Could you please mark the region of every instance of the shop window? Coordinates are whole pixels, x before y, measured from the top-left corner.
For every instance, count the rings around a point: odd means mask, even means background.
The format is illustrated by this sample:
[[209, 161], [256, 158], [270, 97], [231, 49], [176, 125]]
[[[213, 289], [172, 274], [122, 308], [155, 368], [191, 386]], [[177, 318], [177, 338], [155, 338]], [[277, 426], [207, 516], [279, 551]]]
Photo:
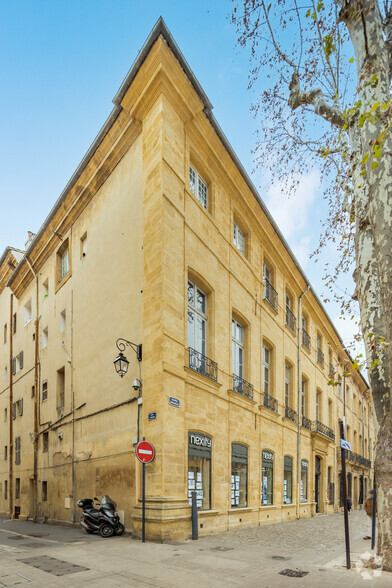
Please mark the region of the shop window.
[[58, 370], [57, 371], [57, 408], [59, 409], [64, 407], [65, 403], [65, 368], [63, 367]]
[[192, 492], [196, 490], [197, 508], [201, 510], [211, 510], [211, 462], [212, 442], [211, 438], [204, 434], [195, 432], [188, 432], [188, 499], [190, 506], [192, 503]]
[[192, 165], [190, 165], [189, 172], [189, 183], [191, 192], [196, 196], [202, 206], [206, 209], [208, 209], [208, 187], [206, 183]]
[[233, 225], [233, 243], [238, 250], [245, 256], [245, 235], [236, 222], [234, 222]]
[[307, 502], [308, 498], [308, 461], [306, 460], [301, 460], [301, 472], [300, 493], [300, 498], [301, 502]]
[[193, 282], [188, 280], [188, 346], [204, 356], [206, 355], [207, 335], [207, 295]]
[[21, 461], [21, 439], [20, 437], [16, 437], [15, 440], [15, 465], [20, 465]]
[[31, 320], [32, 316], [32, 303], [31, 298], [24, 306], [24, 323], [25, 327]]
[[231, 507], [247, 507], [248, 505], [247, 497], [248, 483], [248, 449], [245, 445], [238, 443], [232, 443], [231, 484]]
[[284, 470], [283, 493], [283, 504], [292, 504], [293, 479], [293, 458], [289, 456], [284, 456]]
[[16, 500], [20, 499], [20, 478], [15, 478], [15, 498]]
[[47, 481], [42, 481], [42, 500], [43, 502], [47, 501]]
[[267, 450], [262, 450], [262, 477], [261, 500], [261, 505], [273, 505], [273, 474], [274, 454]]

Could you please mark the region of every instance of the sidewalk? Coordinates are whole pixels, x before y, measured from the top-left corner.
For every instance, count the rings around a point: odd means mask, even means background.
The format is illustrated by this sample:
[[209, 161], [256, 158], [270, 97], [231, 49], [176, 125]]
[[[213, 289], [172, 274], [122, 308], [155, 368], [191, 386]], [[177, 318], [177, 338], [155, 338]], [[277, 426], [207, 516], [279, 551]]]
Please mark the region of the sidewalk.
[[[0, 521], [0, 587], [27, 583], [32, 587], [44, 585], [48, 587], [66, 586], [73, 587], [89, 585], [97, 588], [130, 586], [134, 587], [185, 588], [235, 587], [264, 588], [287, 586], [303, 587], [360, 586], [392, 587], [392, 574], [384, 573], [378, 574], [378, 570], [360, 571], [356, 568], [349, 571], [345, 569], [344, 535], [334, 542], [323, 528], [331, 529], [344, 523], [339, 515], [296, 521], [248, 529], [238, 529], [212, 536], [170, 544], [142, 543], [127, 536], [104, 539], [95, 535], [86, 535], [79, 529], [56, 527], [16, 521]], [[353, 542], [350, 550], [353, 566], [370, 547], [358, 534], [353, 516]], [[287, 577], [278, 573], [286, 569], [309, 572], [302, 577]], [[321, 528], [321, 537], [316, 534], [315, 528]], [[361, 522], [362, 513], [355, 518]], [[309, 541], [315, 547], [309, 550]], [[288, 538], [282, 541], [282, 534]]]

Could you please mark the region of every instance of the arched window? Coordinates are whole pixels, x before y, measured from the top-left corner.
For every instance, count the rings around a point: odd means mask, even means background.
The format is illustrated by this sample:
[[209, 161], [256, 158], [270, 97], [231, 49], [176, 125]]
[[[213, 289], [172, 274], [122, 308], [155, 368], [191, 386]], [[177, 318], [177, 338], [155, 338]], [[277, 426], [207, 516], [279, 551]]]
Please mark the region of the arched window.
[[238, 443], [232, 443], [232, 453], [231, 476], [231, 507], [247, 507], [248, 505], [247, 497], [248, 483], [248, 449], [245, 445]]
[[284, 456], [284, 474], [283, 497], [283, 504], [292, 504], [292, 500], [293, 496], [292, 497], [293, 487], [293, 458], [289, 456]]
[[308, 498], [308, 461], [306, 460], [301, 460], [301, 473], [300, 492], [300, 496], [301, 502], [307, 502]]
[[262, 450], [262, 475], [261, 498], [261, 505], [273, 505], [273, 475], [274, 455], [272, 451], [266, 450]]
[[203, 433], [193, 432], [188, 432], [188, 498], [189, 504], [192, 504], [192, 491], [196, 491], [197, 503], [197, 507], [202, 510], [211, 510], [211, 464], [212, 442], [211, 438]]

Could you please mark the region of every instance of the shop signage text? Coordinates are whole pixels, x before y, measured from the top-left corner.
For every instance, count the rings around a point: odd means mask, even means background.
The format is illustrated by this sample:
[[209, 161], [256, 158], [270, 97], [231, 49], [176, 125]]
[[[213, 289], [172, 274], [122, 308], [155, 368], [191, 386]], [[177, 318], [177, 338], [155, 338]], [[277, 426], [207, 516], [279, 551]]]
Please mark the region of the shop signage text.
[[207, 447], [211, 448], [212, 443], [211, 439], [206, 436], [199, 434], [195, 434], [191, 433], [189, 437], [189, 443], [194, 445]]
[[273, 461], [274, 460], [274, 456], [272, 452], [262, 451], [262, 455], [263, 459], [269, 460]]

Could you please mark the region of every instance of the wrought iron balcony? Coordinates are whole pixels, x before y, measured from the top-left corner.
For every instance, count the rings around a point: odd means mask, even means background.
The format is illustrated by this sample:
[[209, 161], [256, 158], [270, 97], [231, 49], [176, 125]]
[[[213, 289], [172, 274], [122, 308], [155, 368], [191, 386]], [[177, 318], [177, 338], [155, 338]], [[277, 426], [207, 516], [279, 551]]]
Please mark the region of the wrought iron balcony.
[[302, 344], [309, 350], [307, 351], [311, 351], [311, 338], [309, 334], [307, 333], [305, 329], [302, 329]]
[[254, 390], [254, 389], [253, 385], [243, 379], [235, 374], [233, 374], [233, 390], [238, 393], [245, 397], [250, 399], [253, 400]]
[[313, 432], [317, 432], [322, 434], [334, 441], [335, 439], [335, 435], [332, 429], [328, 427], [324, 424], [317, 420], [312, 422], [312, 430]]
[[361, 455], [349, 450], [344, 450], [339, 447], [337, 447], [337, 459], [341, 459], [342, 454], [342, 450], [346, 452], [345, 456], [346, 460], [357, 464], [370, 469], [372, 467], [371, 460], [370, 460], [366, 458]]
[[306, 416], [302, 416], [302, 427], [308, 429], [310, 432], [312, 429], [312, 421], [308, 418]]
[[278, 413], [278, 401], [267, 393], [263, 393], [263, 406], [276, 413]]
[[285, 406], [285, 417], [292, 421], [292, 422], [297, 423], [298, 421], [298, 416], [296, 411], [291, 408], [287, 406]]
[[217, 381], [218, 368], [217, 363], [192, 348], [189, 348], [189, 368], [215, 381]]
[[329, 364], [329, 377], [332, 378], [334, 377], [335, 373], [335, 371], [333, 366], [330, 362]]
[[288, 306], [286, 306], [286, 324], [295, 334], [296, 328], [296, 318], [294, 314], [293, 314]]
[[264, 299], [268, 301], [274, 309], [274, 310], [278, 311], [278, 294], [271, 284], [267, 278], [264, 278], [265, 283], [264, 292]]
[[320, 348], [317, 348], [317, 362], [324, 366], [324, 355]]

